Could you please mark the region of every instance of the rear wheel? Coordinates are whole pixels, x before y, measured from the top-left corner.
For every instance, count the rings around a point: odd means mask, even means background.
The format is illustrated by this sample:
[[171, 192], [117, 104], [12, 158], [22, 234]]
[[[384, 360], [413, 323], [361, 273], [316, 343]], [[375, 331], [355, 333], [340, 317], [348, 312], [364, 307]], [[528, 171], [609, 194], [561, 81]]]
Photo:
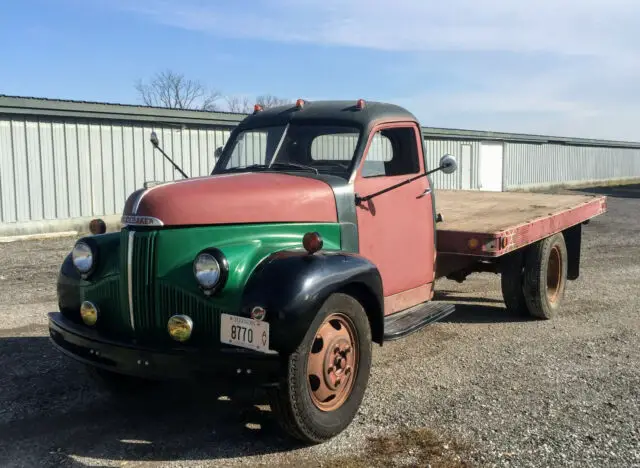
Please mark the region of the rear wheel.
[[508, 311], [515, 315], [522, 315], [528, 312], [527, 304], [525, 299], [524, 290], [524, 261], [522, 252], [516, 251], [505, 256], [501, 262], [501, 286], [503, 298]]
[[567, 277], [567, 249], [562, 233], [558, 233], [531, 246], [526, 255], [524, 268], [523, 291], [528, 310], [531, 315], [538, 318], [549, 319], [555, 316], [559, 310], [564, 296]]
[[364, 308], [357, 300], [348, 295], [338, 293], [330, 296], [320, 309], [301, 344], [288, 358], [286, 375], [279, 387], [271, 391], [271, 407], [283, 429], [292, 436], [306, 443], [320, 443], [342, 432], [352, 421], [362, 401], [369, 378], [372, 356], [372, 345], [370, 324]]

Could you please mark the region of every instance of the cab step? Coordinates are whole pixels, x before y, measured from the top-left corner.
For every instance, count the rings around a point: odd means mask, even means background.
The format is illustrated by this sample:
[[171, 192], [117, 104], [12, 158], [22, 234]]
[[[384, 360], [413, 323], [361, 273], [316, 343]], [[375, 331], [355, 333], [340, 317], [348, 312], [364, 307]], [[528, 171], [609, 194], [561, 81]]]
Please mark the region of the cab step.
[[455, 311], [455, 306], [450, 303], [431, 301], [416, 305], [403, 311], [395, 313], [384, 318], [384, 341], [392, 341], [404, 337], [420, 329], [429, 324], [442, 319]]

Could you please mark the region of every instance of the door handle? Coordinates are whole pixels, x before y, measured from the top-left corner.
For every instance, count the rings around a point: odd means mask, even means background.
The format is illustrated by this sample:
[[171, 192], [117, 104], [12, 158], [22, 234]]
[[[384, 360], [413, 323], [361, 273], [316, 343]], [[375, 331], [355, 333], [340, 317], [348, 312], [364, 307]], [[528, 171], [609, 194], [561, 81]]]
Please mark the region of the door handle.
[[429, 187], [428, 186], [420, 195], [419, 194], [417, 198], [421, 198], [431, 193], [432, 191], [433, 190]]

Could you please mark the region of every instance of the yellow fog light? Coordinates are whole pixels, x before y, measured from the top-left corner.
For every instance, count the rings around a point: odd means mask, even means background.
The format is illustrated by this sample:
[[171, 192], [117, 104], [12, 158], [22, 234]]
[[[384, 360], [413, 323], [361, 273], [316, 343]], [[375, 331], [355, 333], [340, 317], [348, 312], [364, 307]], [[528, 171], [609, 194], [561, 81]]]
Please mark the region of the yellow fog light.
[[174, 315], [169, 319], [167, 327], [171, 338], [177, 341], [182, 342], [187, 341], [190, 337], [192, 333], [193, 327], [193, 323], [191, 318], [185, 315]]
[[98, 316], [98, 308], [92, 303], [88, 301], [84, 301], [81, 305], [80, 312], [81, 317], [83, 321], [86, 325], [93, 326], [97, 322]]

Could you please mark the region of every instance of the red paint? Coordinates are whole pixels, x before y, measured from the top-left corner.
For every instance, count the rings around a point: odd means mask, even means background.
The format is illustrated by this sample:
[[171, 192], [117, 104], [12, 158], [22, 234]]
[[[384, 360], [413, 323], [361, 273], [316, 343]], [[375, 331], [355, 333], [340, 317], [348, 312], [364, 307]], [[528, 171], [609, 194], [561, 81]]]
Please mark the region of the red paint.
[[[594, 197], [594, 199], [564, 211], [555, 213], [503, 230], [492, 233], [480, 233], [456, 231], [438, 230], [438, 252], [486, 257], [497, 257], [548, 237], [606, 212], [606, 197]], [[479, 239], [479, 246], [475, 249], [470, 249], [468, 243], [471, 238]], [[482, 250], [482, 246], [491, 243], [494, 247], [489, 250]]]
[[417, 288], [395, 294], [384, 298], [384, 316], [389, 315], [409, 308], [416, 305], [430, 300], [432, 296], [432, 289], [430, 286], [425, 284]]
[[[329, 184], [314, 179], [283, 174], [265, 173], [240, 173], [201, 177], [155, 186], [141, 194], [134, 193], [126, 203], [125, 215], [151, 216], [160, 219], [167, 226], [278, 222], [338, 222], [334, 196]], [[135, 212], [138, 196], [142, 197]]]
[[[376, 197], [357, 207], [360, 254], [372, 261], [379, 269], [383, 282], [383, 295], [387, 297], [433, 283], [434, 269], [434, 232], [431, 194], [419, 197], [428, 187], [428, 179], [424, 177]], [[355, 191], [362, 197], [416, 176], [418, 173], [397, 176], [366, 178], [362, 177], [362, 163], [358, 170], [355, 182]], [[414, 129], [416, 141], [418, 147], [419, 171], [424, 171], [420, 130], [413, 121], [389, 124], [381, 124], [374, 128], [370, 136], [365, 156], [371, 143], [371, 139], [376, 132], [385, 128], [410, 126]], [[423, 301], [421, 295], [416, 304]]]

